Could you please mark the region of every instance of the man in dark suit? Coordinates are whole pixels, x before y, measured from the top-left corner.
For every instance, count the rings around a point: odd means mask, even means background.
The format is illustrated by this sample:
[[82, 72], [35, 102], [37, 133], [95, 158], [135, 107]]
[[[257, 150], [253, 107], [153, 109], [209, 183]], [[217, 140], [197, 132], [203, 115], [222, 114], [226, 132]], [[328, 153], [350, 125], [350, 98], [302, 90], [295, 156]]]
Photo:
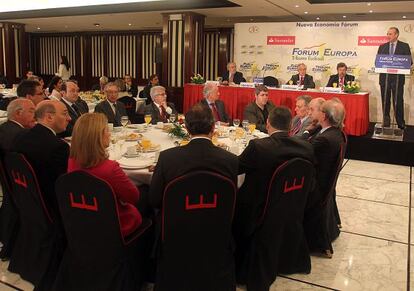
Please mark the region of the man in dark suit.
[[303, 139], [309, 140], [321, 130], [321, 127], [319, 123], [318, 124], [318, 120], [321, 110], [321, 108], [323, 104], [326, 100], [323, 98], [319, 97], [311, 100], [309, 104], [309, 117], [311, 121], [308, 125], [304, 130], [302, 134], [303, 135], [297, 135]]
[[296, 103], [295, 112], [296, 114], [292, 121], [292, 127], [290, 131], [290, 135], [294, 135], [301, 136], [309, 125], [311, 124], [312, 120], [309, 114], [309, 103], [310, 103], [312, 99], [310, 96], [306, 95], [301, 95], [296, 98]]
[[230, 120], [226, 112], [224, 103], [220, 100], [219, 101], [220, 92], [219, 94], [219, 89], [217, 85], [213, 83], [206, 83], [203, 89], [203, 94], [204, 98], [200, 101], [202, 105], [206, 106], [212, 111], [215, 122], [220, 121], [222, 125], [228, 125]]
[[171, 114], [177, 114], [174, 104], [165, 100], [167, 100], [167, 96], [165, 88], [161, 86], [155, 86], [151, 88], [150, 93], [153, 102], [149, 104], [144, 107], [144, 115], [151, 115], [151, 124], [155, 124], [158, 122], [167, 122]]
[[335, 100], [330, 100], [323, 103], [321, 110], [319, 113], [318, 122], [321, 126], [320, 132], [311, 139], [311, 143], [314, 149], [316, 160], [316, 187], [309, 197], [307, 209], [305, 213], [304, 225], [309, 247], [311, 251], [320, 251], [328, 257], [332, 257], [333, 250], [331, 242], [339, 236], [339, 230], [335, 214], [336, 201], [333, 187], [338, 169], [338, 161], [340, 160], [341, 150], [345, 142], [345, 138], [341, 130], [345, 116], [345, 112], [343, 104]]
[[307, 67], [304, 63], [300, 63], [297, 68], [298, 70], [298, 74], [292, 76], [290, 80], [286, 83], [288, 84], [293, 83], [291, 84], [303, 86], [304, 91], [305, 90], [309, 88], [315, 88], [315, 84], [311, 75], [306, 74]]
[[15, 151], [23, 154], [31, 165], [38, 179], [40, 188], [44, 196], [48, 208], [52, 211], [53, 215], [58, 215], [58, 207], [55, 192], [55, 182], [58, 177], [66, 172], [69, 155], [69, 145], [61, 139], [56, 136], [56, 134], [63, 132], [70, 120], [67, 108], [62, 102], [54, 100], [45, 100], [37, 105], [35, 115], [38, 123], [28, 131], [18, 136], [14, 141], [13, 148]]
[[152, 178], [150, 190], [150, 204], [155, 208], [160, 208], [164, 189], [167, 184], [175, 178], [197, 169], [210, 170], [221, 174], [229, 178], [237, 185], [238, 160], [236, 156], [214, 145], [211, 141], [215, 126], [214, 118], [210, 110], [207, 110], [206, 107], [200, 104], [196, 104], [186, 113], [185, 120], [186, 127], [192, 139], [187, 145], [180, 147], [172, 148], [161, 152]]
[[[383, 127], [390, 127], [390, 104], [391, 96], [392, 94], [396, 121], [399, 128], [404, 129], [405, 128], [404, 113], [404, 101], [403, 97], [404, 93], [405, 76], [401, 74], [388, 74], [380, 73], [379, 82], [381, 88], [381, 92], [383, 111]], [[387, 34], [388, 42], [379, 46], [377, 54], [388, 55], [407, 55], [411, 57], [411, 51], [409, 45], [406, 43], [398, 40], [399, 34], [399, 29], [395, 27], [388, 28]]]
[[45, 95], [42, 86], [38, 81], [34, 80], [24, 80], [18, 85], [16, 93], [18, 97], [25, 98], [26, 98], [32, 101], [35, 106], [45, 99]]
[[8, 120], [4, 123], [0, 125], [0, 149], [4, 151], [4, 152], [11, 151], [14, 140], [21, 133], [26, 131], [31, 128], [35, 126], [35, 120], [34, 116], [35, 112], [35, 106], [31, 100], [22, 98], [18, 98], [10, 102], [7, 108], [7, 112]]
[[127, 116], [127, 112], [123, 103], [117, 101], [119, 90], [118, 86], [115, 83], [111, 82], [106, 85], [104, 90], [105, 92], [106, 100], [102, 101], [96, 105], [94, 112], [104, 113], [108, 119], [108, 123], [112, 123], [116, 126], [122, 126], [121, 121], [121, 116]]
[[242, 82], [246, 82], [245, 78], [244, 78], [242, 73], [237, 71], [236, 68], [237, 70], [236, 64], [233, 62], [229, 62], [227, 65], [227, 71], [223, 74], [222, 79], [222, 84], [225, 85], [230, 85], [239, 84]]
[[268, 100], [268, 90], [266, 86], [262, 85], [258, 85], [255, 89], [255, 101], [247, 105], [244, 111], [243, 119], [247, 120], [251, 123], [256, 124], [256, 129], [261, 131], [267, 133], [267, 128], [266, 124], [269, 113], [275, 106], [272, 102]]
[[334, 83], [335, 83], [337, 87], [343, 88], [348, 82], [351, 82], [355, 80], [355, 77], [352, 75], [348, 75], [347, 72], [347, 66], [345, 63], [341, 62], [337, 64], [337, 74], [333, 75], [331, 75], [327, 84], [326, 87], [334, 87]]
[[137, 87], [132, 81], [132, 77], [129, 75], [125, 75], [124, 78], [124, 80], [127, 92], [131, 95], [129, 96], [136, 97], [138, 93], [138, 91]]
[[284, 162], [293, 158], [303, 158], [314, 163], [314, 156], [312, 146], [307, 142], [295, 137], [289, 137], [289, 132], [291, 125], [291, 114], [289, 109], [285, 107], [276, 107], [270, 111], [266, 124], [267, 129], [270, 136], [266, 138], [251, 140], [246, 148], [239, 157], [239, 173], [246, 173], [245, 180], [238, 193], [235, 223], [235, 229], [247, 236], [251, 235], [262, 211], [264, 206], [267, 189], [270, 179], [275, 169]]
[[61, 101], [66, 107], [71, 118], [71, 120], [66, 128], [66, 130], [58, 135], [60, 137], [64, 137], [71, 136], [74, 125], [76, 121], [82, 114], [86, 113], [84, 106], [80, 99], [78, 95], [79, 91], [78, 85], [73, 81], [66, 81], [62, 86], [61, 91], [63, 95]]

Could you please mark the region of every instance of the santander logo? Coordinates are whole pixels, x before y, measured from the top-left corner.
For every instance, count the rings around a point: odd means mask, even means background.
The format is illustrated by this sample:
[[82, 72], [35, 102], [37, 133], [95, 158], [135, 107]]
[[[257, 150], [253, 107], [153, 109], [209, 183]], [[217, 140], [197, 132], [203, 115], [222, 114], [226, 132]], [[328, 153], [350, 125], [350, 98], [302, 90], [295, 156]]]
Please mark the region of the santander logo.
[[295, 36], [267, 36], [267, 45], [295, 45]]
[[378, 46], [388, 42], [388, 38], [385, 36], [358, 36], [358, 46]]

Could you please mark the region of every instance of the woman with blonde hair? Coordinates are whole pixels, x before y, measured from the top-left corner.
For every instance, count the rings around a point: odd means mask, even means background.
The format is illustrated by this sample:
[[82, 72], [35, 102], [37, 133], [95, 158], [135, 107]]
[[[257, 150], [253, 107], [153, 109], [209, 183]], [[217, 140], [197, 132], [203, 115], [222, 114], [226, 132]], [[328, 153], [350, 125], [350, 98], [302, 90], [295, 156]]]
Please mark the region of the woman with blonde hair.
[[80, 116], [76, 122], [73, 129], [70, 153], [68, 165], [68, 172], [82, 170], [106, 181], [112, 188], [118, 200], [117, 206], [118, 208], [122, 234], [126, 236], [130, 234], [139, 227], [142, 222], [141, 215], [135, 206], [139, 199], [140, 193], [136, 186], [130, 181], [117, 162], [108, 159], [107, 147], [109, 147], [110, 141], [110, 133], [108, 129], [108, 122], [106, 116], [101, 113], [88, 113]]

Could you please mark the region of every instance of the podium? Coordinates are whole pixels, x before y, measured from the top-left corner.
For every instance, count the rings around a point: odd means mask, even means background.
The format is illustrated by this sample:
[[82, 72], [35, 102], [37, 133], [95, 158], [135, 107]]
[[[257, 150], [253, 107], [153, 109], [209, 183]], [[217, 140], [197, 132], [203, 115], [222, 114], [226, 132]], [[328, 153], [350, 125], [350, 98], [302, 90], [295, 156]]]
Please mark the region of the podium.
[[[404, 129], [398, 128], [396, 124], [393, 122], [390, 122], [389, 126], [384, 126], [385, 112], [384, 112], [386, 104], [387, 95], [389, 83], [389, 75], [409, 75], [411, 71], [411, 55], [391, 55], [377, 54], [375, 62], [375, 72], [385, 74], [385, 95], [386, 95], [383, 99], [382, 109], [383, 111], [383, 121], [380, 123], [376, 123], [374, 128], [374, 132], [372, 137], [378, 139], [383, 139], [399, 141], [403, 140], [404, 133]], [[391, 92], [390, 98], [394, 100], [393, 104], [393, 108], [394, 112], [392, 120], [394, 121], [395, 116], [397, 97], [393, 95], [395, 95], [398, 89], [395, 90], [395, 92]], [[397, 76], [396, 81], [396, 89], [398, 87], [399, 78]]]

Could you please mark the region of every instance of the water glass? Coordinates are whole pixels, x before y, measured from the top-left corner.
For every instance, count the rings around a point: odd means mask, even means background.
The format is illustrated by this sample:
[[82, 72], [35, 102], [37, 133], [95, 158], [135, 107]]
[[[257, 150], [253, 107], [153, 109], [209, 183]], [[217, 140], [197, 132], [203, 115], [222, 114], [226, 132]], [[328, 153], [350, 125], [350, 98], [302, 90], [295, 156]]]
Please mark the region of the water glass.
[[240, 123], [240, 119], [233, 119], [233, 124], [235, 127], [239, 127]]
[[242, 122], [242, 126], [245, 131], [247, 132], [248, 131], [249, 121], [247, 120], [243, 120]]

